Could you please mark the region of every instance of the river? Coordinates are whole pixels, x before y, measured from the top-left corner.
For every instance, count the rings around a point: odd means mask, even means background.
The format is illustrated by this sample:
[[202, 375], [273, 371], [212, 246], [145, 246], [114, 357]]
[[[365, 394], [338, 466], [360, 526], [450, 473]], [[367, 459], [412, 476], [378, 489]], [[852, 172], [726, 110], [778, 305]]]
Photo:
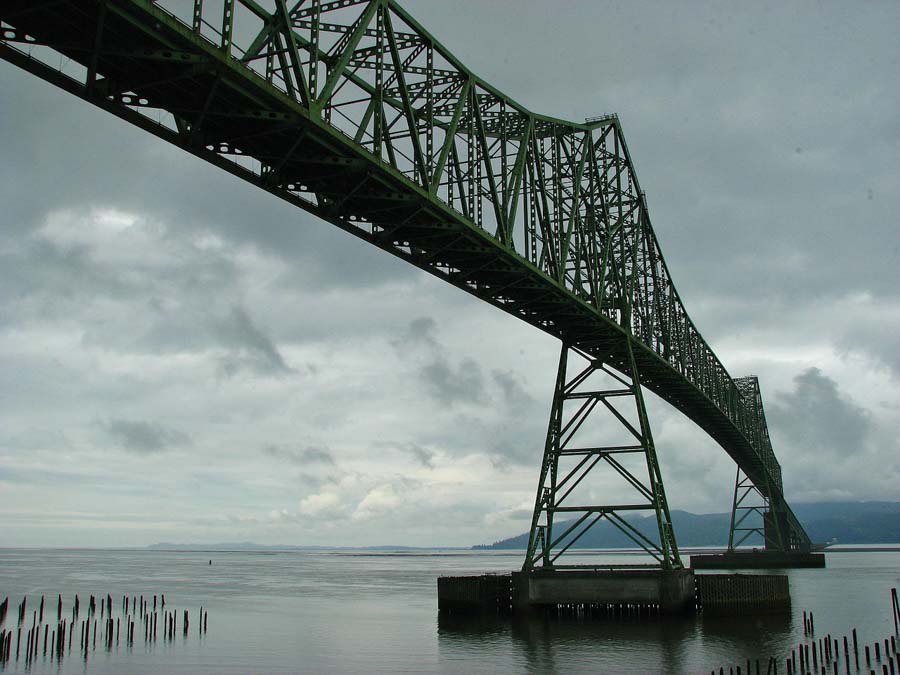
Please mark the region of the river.
[[[785, 657], [804, 639], [802, 611], [814, 612], [817, 638], [829, 633], [839, 638], [857, 628], [861, 647], [894, 634], [889, 589], [900, 586], [900, 550], [828, 552], [826, 569], [789, 570], [793, 609], [789, 615], [734, 618], [697, 617], [616, 621], [534, 617], [529, 619], [445, 618], [437, 612], [436, 581], [437, 576], [511, 571], [521, 564], [522, 552], [448, 551], [380, 552], [350, 551], [248, 551], [68, 550], [0, 549], [0, 601], [9, 596], [9, 610], [2, 628], [16, 630], [16, 608], [27, 594], [25, 632], [32, 624], [33, 614], [45, 594], [44, 622], [56, 626], [57, 594], [63, 594], [63, 617], [71, 618], [74, 595], [79, 593], [83, 620], [88, 596], [113, 597], [113, 617], [121, 617], [122, 596], [166, 595], [167, 609], [179, 612], [175, 639], [163, 639], [161, 622], [156, 641], [146, 641], [139, 624], [133, 645], [121, 638], [107, 648], [101, 636], [85, 657], [79, 648], [79, 630], [60, 660], [40, 652], [27, 664], [22, 654], [16, 661], [16, 635], [12, 640], [11, 657], [0, 672], [63, 673], [274, 673], [401, 672], [456, 673], [500, 672], [705, 673], [754, 660], [776, 656], [783, 674]], [[200, 633], [198, 615], [201, 605], [208, 614], [207, 633]], [[606, 553], [599, 559], [620, 564], [631, 556]], [[191, 621], [187, 635], [182, 633], [183, 611], [188, 609]]]

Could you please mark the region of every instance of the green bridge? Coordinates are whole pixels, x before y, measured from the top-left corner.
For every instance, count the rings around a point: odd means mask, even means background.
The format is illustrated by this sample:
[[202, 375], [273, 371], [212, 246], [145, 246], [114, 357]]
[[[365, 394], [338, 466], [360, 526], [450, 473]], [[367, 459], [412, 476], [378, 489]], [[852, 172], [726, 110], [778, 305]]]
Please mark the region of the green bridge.
[[[562, 348], [524, 570], [565, 569], [570, 546], [602, 519], [621, 529], [664, 570], [682, 567], [641, 388], [653, 391], [704, 429], [737, 462], [730, 546], [738, 546], [754, 532], [764, 536], [765, 548], [782, 552], [809, 550], [810, 540], [785, 501], [780, 467], [770, 444], [757, 378], [732, 378], [688, 316], [662, 255], [619, 120], [614, 114], [574, 123], [532, 112], [474, 74], [394, 0], [191, 0], [3, 0], [0, 6], [0, 56], [31, 73], [399, 257], [561, 340]], [[591, 485], [615, 477], [635, 498], [608, 504]], [[639, 521], [653, 522], [652, 532], [641, 531]], [[624, 439], [607, 438], [615, 426]], [[634, 519], [642, 511], [656, 518]]]

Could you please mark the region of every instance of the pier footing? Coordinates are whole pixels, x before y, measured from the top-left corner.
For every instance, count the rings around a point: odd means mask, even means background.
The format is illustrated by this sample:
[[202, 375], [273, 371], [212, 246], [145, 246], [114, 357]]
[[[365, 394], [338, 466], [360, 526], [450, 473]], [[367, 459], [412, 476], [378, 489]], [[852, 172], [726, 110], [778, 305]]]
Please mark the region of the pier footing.
[[628, 569], [622, 570], [538, 571], [458, 577], [442, 577], [438, 579], [438, 606], [442, 614], [508, 615], [535, 612], [570, 612], [587, 617], [631, 617], [673, 615], [697, 611], [719, 614], [743, 614], [749, 612], [779, 612], [791, 609], [788, 577], [783, 575], [735, 574], [694, 574], [693, 570]]
[[694, 604], [694, 579], [692, 570], [627, 569], [623, 570], [522, 572], [512, 573], [513, 599], [512, 605], [516, 611], [551, 606], [579, 605], [589, 608], [630, 608], [640, 612], [647, 611], [663, 614], [674, 614], [690, 611]]
[[779, 569], [802, 568], [825, 568], [825, 556], [821, 553], [785, 552], [764, 551], [746, 551], [716, 554], [691, 555], [690, 560], [690, 566], [694, 569]]
[[438, 604], [441, 612], [454, 613], [474, 613], [495, 612], [502, 614], [552, 608], [578, 608], [593, 612], [598, 611], [602, 613], [675, 614], [693, 610], [695, 603], [695, 584], [692, 570], [629, 569], [625, 570], [600, 570], [516, 572], [506, 575], [488, 575], [457, 577], [442, 577], [438, 579]]

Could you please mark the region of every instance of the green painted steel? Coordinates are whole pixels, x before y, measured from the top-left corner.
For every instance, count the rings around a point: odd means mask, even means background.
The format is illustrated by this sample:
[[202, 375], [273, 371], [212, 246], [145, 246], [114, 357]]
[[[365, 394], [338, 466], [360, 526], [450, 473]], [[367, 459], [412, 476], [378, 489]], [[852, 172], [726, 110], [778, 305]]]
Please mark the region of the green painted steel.
[[[651, 565], [666, 570], [682, 568], [681, 562], [640, 382], [640, 372], [631, 358], [629, 373], [620, 373], [585, 353], [562, 344], [558, 372], [523, 572], [578, 569], [595, 565], [569, 562], [575, 546], [595, 525], [606, 522], [623, 534], [653, 559]], [[618, 482], [619, 503], [598, 503], [597, 493], [610, 493], [610, 478]], [[652, 513], [654, 533], [630, 516]], [[589, 421], [602, 417], [603, 435]], [[634, 338], [625, 337], [625, 349], [633, 353], [629, 344]], [[555, 520], [557, 516], [571, 518], [560, 522]], [[609, 435], [612, 428], [620, 433]], [[573, 365], [580, 358], [582, 365]]]
[[758, 414], [688, 317], [662, 256], [618, 118], [610, 115], [578, 123], [533, 113], [474, 74], [393, 0], [307, 0], [289, 5], [283, 0], [54, 0], [4, 0], [0, 5], [0, 57], [388, 251], [535, 326], [625, 373], [636, 363], [643, 384], [689, 416], [716, 439], [778, 511], [797, 542], [806, 545], [809, 539], [783, 499], [780, 469]]

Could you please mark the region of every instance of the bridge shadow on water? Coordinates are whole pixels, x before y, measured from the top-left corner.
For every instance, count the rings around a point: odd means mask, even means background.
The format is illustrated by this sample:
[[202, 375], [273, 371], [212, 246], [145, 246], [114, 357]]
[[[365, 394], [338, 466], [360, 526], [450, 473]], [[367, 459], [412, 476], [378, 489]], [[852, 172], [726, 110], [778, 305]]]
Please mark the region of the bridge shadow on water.
[[631, 618], [587, 618], [534, 613], [509, 617], [438, 614], [438, 636], [442, 662], [458, 664], [460, 671], [509, 670], [536, 672], [637, 672], [706, 673], [724, 666], [727, 673], [729, 666], [759, 660], [764, 673], [769, 656], [780, 654], [791, 640], [792, 622], [790, 614], [753, 615], [738, 617], [692, 615], [675, 617]]

